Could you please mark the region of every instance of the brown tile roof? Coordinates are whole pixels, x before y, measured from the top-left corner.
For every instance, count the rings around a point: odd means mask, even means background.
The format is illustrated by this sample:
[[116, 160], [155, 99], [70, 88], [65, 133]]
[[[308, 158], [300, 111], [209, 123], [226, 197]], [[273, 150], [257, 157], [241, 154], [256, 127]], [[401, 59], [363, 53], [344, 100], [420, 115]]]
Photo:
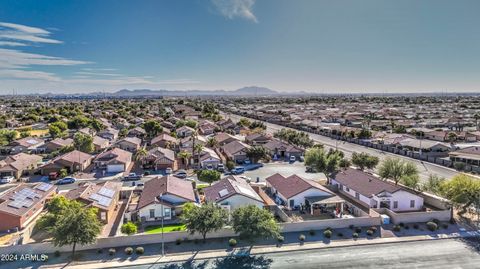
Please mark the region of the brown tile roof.
[[205, 197], [206, 201], [219, 202], [232, 196], [237, 194], [242, 195], [261, 202], [265, 202], [261, 198], [244, 179], [236, 176], [230, 175], [217, 182], [211, 186], [204, 189]]
[[37, 145], [38, 145], [44, 142], [42, 139], [34, 137], [26, 137], [14, 141], [10, 144], [15, 145], [19, 145], [25, 147], [31, 147]]
[[[9, 170], [11, 169], [19, 171], [28, 169], [29, 166], [38, 164], [42, 159], [42, 157], [37, 155], [22, 153], [18, 153], [20, 154], [12, 155], [8, 156], [7, 158], [3, 160], [3, 167], [1, 163], [0, 164], [0, 170]], [[6, 169], [8, 165], [10, 168]]]
[[108, 163], [114, 163], [112, 162], [126, 164], [132, 161], [132, 153], [126, 151], [119, 148], [115, 148], [110, 150], [103, 153], [99, 154], [95, 160], [96, 161], [100, 161]]
[[158, 202], [158, 198], [162, 193], [162, 195], [169, 194], [185, 199], [192, 202], [195, 202], [195, 196], [192, 184], [191, 182], [181, 179], [171, 175], [161, 177], [157, 177], [145, 182], [144, 188], [141, 194], [138, 204], [137, 209], [142, 208], [150, 204]]
[[167, 134], [163, 133], [159, 135], [151, 140], [151, 144], [155, 144], [161, 141], [168, 141], [174, 143], [178, 142], [177, 141], [177, 139]]
[[60, 160], [66, 161], [70, 163], [84, 163], [93, 158], [93, 156], [87, 153], [86, 153], [76, 150], [69, 152], [57, 157], [53, 160], [51, 161], [54, 163]]
[[244, 143], [237, 140], [235, 140], [223, 146], [222, 147], [223, 151], [230, 157], [234, 156], [235, 154], [245, 149], [251, 148], [250, 147], [250, 146]]
[[156, 147], [148, 151], [148, 154], [147, 158], [153, 158], [157, 159], [161, 158], [165, 158], [172, 161], [175, 161], [175, 154], [172, 150], [160, 147]]
[[367, 197], [370, 197], [385, 191], [392, 193], [398, 191], [402, 189], [402, 187], [394, 184], [387, 181], [382, 180], [372, 175], [357, 169], [350, 168], [338, 172], [331, 177], [341, 184]]
[[327, 189], [327, 188], [316, 182], [311, 180], [307, 180], [302, 178], [297, 175], [292, 175], [288, 177], [284, 177], [278, 173], [277, 173], [269, 177], [265, 180], [276, 189], [280, 193], [287, 199], [292, 197], [309, 189], [314, 188], [320, 190], [329, 194], [334, 195], [334, 193]]

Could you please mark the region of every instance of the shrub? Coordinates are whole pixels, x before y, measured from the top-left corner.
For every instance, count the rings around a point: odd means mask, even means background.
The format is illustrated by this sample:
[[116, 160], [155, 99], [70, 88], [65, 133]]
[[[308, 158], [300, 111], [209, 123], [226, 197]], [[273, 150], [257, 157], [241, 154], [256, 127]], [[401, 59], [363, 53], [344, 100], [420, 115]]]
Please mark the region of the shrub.
[[338, 237], [342, 237], [345, 235], [341, 232], [340, 232], [338, 233], [337, 234]]
[[304, 234], [300, 234], [299, 236], [299, 240], [302, 242], [306, 240], [306, 236]]
[[355, 230], [356, 233], [361, 233], [362, 229], [361, 227], [356, 227]]
[[331, 238], [332, 234], [332, 231], [330, 230], [325, 230], [323, 234], [326, 238]]
[[368, 232], [366, 232], [368, 236], [372, 236], [374, 233], [374, 231], [370, 229], [368, 230], [366, 231]]
[[237, 243], [236, 239], [232, 238], [228, 241], [229, 246], [233, 247], [237, 245]]
[[136, 253], [137, 254], [142, 255], [140, 254], [144, 254], [144, 248], [142, 247], [136, 247], [135, 251]]
[[415, 229], [419, 229], [419, 225], [415, 223], [414, 225], [413, 223], [413, 228]]
[[393, 231], [397, 232], [401, 231], [401, 227], [402, 226], [396, 225], [393, 227]]
[[441, 222], [437, 219], [432, 219], [432, 222], [436, 223], [438, 226], [440, 223]]
[[437, 230], [438, 229], [438, 225], [435, 222], [431, 221], [432, 222], [427, 222], [426, 225], [428, 230], [433, 231]]
[[121, 226], [121, 232], [124, 234], [131, 235], [137, 233], [137, 227], [133, 222], [129, 221]]
[[182, 243], [182, 239], [181, 238], [177, 238], [176, 241], [176, 245], [180, 245]]
[[54, 253], [55, 258], [56, 257], [59, 257], [61, 255], [60, 251], [56, 250]]
[[109, 255], [112, 256], [116, 254], [116, 250], [114, 248], [110, 248], [109, 251]]
[[442, 224], [442, 228], [444, 229], [448, 229], [449, 225], [447, 223], [443, 223], [445, 224]]
[[371, 230], [374, 232], [375, 232], [379, 229], [375, 226], [372, 226], [368, 229]]
[[310, 230], [309, 233], [311, 236], [314, 236], [316, 232], [314, 231], [316, 230]]
[[283, 243], [285, 239], [284, 240], [284, 236], [279, 235], [277, 238], [277, 240], [279, 243]]
[[359, 236], [359, 234], [357, 233], [353, 233], [352, 236], [354, 239], [358, 238]]
[[126, 253], [124, 254], [131, 255], [133, 252], [133, 248], [131, 247], [127, 247], [128, 248], [125, 248], [124, 252]]

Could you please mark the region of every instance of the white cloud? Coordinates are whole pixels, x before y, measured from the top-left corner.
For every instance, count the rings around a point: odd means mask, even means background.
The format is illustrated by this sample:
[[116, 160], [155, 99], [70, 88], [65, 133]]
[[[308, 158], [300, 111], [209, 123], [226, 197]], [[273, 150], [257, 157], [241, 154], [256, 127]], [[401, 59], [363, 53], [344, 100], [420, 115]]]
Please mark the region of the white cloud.
[[71, 60], [63, 58], [57, 57], [48, 56], [39, 54], [29, 53], [11, 49], [4, 49], [0, 48], [0, 68], [24, 68], [33, 65], [59, 66], [65, 66], [85, 64], [90, 62], [83, 61]]
[[31, 79], [35, 80], [56, 81], [60, 81], [60, 77], [59, 79], [55, 74], [39, 71], [22, 70], [18, 69], [0, 69], [0, 78], [17, 79]]
[[49, 31], [39, 28], [33, 27], [17, 24], [4, 22], [0, 22], [0, 41], [5, 41], [5, 40], [13, 42], [16, 41], [24, 41], [34, 43], [59, 44], [64, 42], [57, 40], [49, 38], [51, 33]]
[[251, 21], [256, 23], [258, 21], [256, 17], [253, 13], [253, 5], [255, 4], [255, 0], [212, 0], [212, 2], [218, 11], [224, 16], [230, 19], [233, 19], [237, 17], [243, 18]]
[[11, 47], [18, 46], [26, 46], [26, 44], [18, 42], [6, 41], [0, 41], [0, 46], [7, 46]]

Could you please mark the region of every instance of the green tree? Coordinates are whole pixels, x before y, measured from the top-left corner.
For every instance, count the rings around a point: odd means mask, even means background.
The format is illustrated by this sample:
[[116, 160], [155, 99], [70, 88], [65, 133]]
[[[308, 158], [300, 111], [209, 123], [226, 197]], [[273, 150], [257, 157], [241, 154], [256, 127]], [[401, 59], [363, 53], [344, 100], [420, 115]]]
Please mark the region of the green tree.
[[79, 129], [87, 127], [90, 125], [90, 119], [89, 119], [83, 115], [77, 115], [68, 121], [67, 124], [69, 129]]
[[127, 221], [129, 222], [123, 224], [121, 227], [121, 232], [124, 234], [131, 235], [137, 233], [137, 225], [130, 221]]
[[212, 148], [216, 148], [219, 144], [217, 140], [216, 141], [215, 137], [212, 137], [208, 138], [207, 142], [207, 146]]
[[216, 181], [220, 180], [221, 174], [219, 171], [213, 170], [199, 170], [197, 173], [198, 179], [203, 182], [206, 182], [210, 184]]
[[191, 128], [196, 129], [198, 125], [198, 122], [194, 120], [190, 120], [192, 119], [188, 120], [185, 123], [185, 125]]
[[134, 156], [134, 160], [138, 162], [143, 161], [144, 158], [148, 155], [148, 151], [143, 147], [139, 149], [138, 149]]
[[423, 186], [423, 190], [437, 195], [441, 194], [441, 188], [442, 184], [446, 181], [446, 179], [437, 175], [430, 174], [429, 177]]
[[255, 121], [251, 122], [251, 123], [249, 127], [251, 129], [257, 129], [257, 128], [259, 129], [266, 130], [267, 127], [266, 126], [263, 122], [259, 121]]
[[280, 229], [274, 218], [273, 214], [269, 211], [265, 209], [261, 209], [254, 205], [249, 205], [234, 210], [232, 214], [232, 226], [235, 232], [239, 234], [241, 238], [244, 238], [253, 241], [254, 239], [267, 238], [277, 238], [280, 234]]
[[218, 230], [222, 228], [226, 223], [227, 217], [227, 212], [223, 209], [217, 205], [213, 203], [208, 202], [200, 207], [194, 206], [190, 208], [185, 212], [185, 210], [181, 216], [182, 220], [185, 224], [187, 229], [191, 234], [198, 233], [202, 235], [205, 242], [207, 233], [213, 232]]
[[235, 163], [233, 161], [229, 160], [226, 162], [226, 168], [229, 170], [231, 170], [235, 168]]
[[353, 164], [363, 170], [366, 168], [371, 169], [375, 168], [379, 161], [379, 158], [375, 156], [372, 156], [368, 154], [363, 152], [361, 153], [354, 152], [352, 155], [352, 159], [351, 160]]
[[59, 173], [59, 177], [62, 178], [66, 177], [68, 174], [67, 169], [63, 168], [61, 169], [60, 169]]
[[7, 145], [10, 143], [15, 140], [15, 139], [18, 135], [18, 132], [14, 130], [10, 130], [4, 129], [2, 130], [0, 130], [0, 145], [5, 146], [3, 145]]
[[92, 136], [86, 134], [80, 133], [76, 133], [74, 136], [74, 148], [78, 150], [87, 153], [91, 153], [94, 151], [93, 138]]
[[372, 134], [372, 132], [370, 130], [363, 128], [357, 133], [356, 132], [356, 137], [360, 139], [366, 139], [371, 138]]
[[[72, 245], [72, 260], [74, 257], [77, 244], [83, 245], [90, 244], [95, 242], [98, 235], [100, 234], [102, 225], [99, 222], [97, 214], [97, 209], [92, 207], [87, 207], [81, 203], [73, 200], [66, 200], [56, 200], [53, 205], [49, 203], [48, 207], [54, 208], [45, 215], [41, 217], [40, 222], [42, 222], [44, 228], [53, 236], [53, 244], [56, 246]], [[45, 218], [49, 218], [49, 220], [41, 220]]]
[[246, 150], [246, 155], [253, 163], [257, 163], [259, 160], [268, 158], [269, 156], [268, 151], [262, 146], [252, 146]]
[[459, 174], [451, 179], [442, 183], [440, 189], [444, 197], [448, 199], [453, 203], [455, 207], [460, 208], [459, 215], [465, 214], [470, 206], [480, 207], [480, 181], [468, 175], [464, 174]]
[[160, 124], [160, 123], [154, 120], [149, 120], [143, 124], [143, 127], [148, 137], [154, 137], [156, 136], [163, 131], [163, 127]]
[[315, 147], [317, 148], [311, 148], [306, 151], [305, 156], [305, 165], [310, 167], [314, 169], [315, 171], [324, 173], [324, 174], [328, 175], [337, 171], [339, 167], [340, 162], [343, 158], [343, 154], [339, 151], [331, 151], [327, 152], [322, 148]]
[[246, 118], [241, 118], [238, 123], [239, 126], [249, 127], [251, 124], [250, 120]]
[[192, 154], [189, 152], [184, 150], [178, 153], [178, 157], [182, 159], [184, 163], [184, 164], [188, 166], [189, 161], [187, 161], [191, 158]]
[[394, 180], [395, 184], [397, 184], [403, 179], [404, 181], [408, 180], [411, 182], [414, 178], [418, 178], [419, 176], [417, 167], [412, 162], [404, 161], [398, 158], [393, 158], [387, 157], [381, 164], [379, 168], [379, 176], [385, 179], [390, 179]]

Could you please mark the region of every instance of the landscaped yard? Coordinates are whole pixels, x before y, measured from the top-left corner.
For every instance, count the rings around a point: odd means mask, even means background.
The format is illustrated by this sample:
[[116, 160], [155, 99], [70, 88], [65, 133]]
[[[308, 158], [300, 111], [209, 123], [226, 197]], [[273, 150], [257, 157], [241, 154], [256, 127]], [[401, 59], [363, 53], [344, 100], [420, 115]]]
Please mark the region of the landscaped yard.
[[[164, 233], [180, 231], [184, 231], [187, 229], [186, 228], [185, 224], [171, 224], [167, 225], [164, 225]], [[150, 226], [147, 226], [145, 229], [145, 233], [150, 234], [162, 233], [162, 229], [161, 225], [154, 225]]]

